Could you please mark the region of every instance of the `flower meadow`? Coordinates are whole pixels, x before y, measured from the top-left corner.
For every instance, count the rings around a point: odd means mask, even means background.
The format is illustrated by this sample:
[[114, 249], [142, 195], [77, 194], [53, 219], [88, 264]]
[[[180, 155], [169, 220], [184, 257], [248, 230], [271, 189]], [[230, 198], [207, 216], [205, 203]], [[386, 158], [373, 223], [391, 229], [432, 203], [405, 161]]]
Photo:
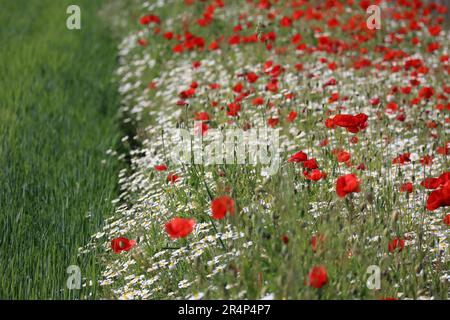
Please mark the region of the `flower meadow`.
[[[127, 133], [123, 138], [121, 150], [110, 150], [107, 154], [128, 164], [119, 174], [119, 197], [114, 201], [115, 213], [79, 252], [80, 256], [100, 250], [102, 268], [98, 283], [105, 298], [120, 299], [448, 299], [450, 277], [450, 186], [449, 155], [450, 68], [449, 51], [450, 35], [445, 25], [446, 6], [419, 0], [374, 1], [238, 0], [161, 0], [157, 1], [135, 1], [128, 9], [132, 22], [119, 47], [119, 66], [116, 73], [121, 99], [120, 116]], [[187, 161], [177, 161], [173, 155], [196, 147], [202, 149], [214, 133], [236, 128], [243, 136], [234, 147], [268, 147], [245, 134], [255, 128], [268, 130], [269, 135], [277, 138], [277, 146], [269, 151], [280, 160], [274, 172], [268, 172], [266, 164], [254, 160], [257, 153], [249, 151], [243, 161], [194, 162], [188, 154]], [[381, 11], [381, 29], [368, 28], [366, 8], [376, 4]], [[192, 141], [185, 141], [175, 134], [180, 128], [192, 132]], [[374, 277], [380, 280], [376, 286], [371, 285]], [[216, 145], [218, 154], [224, 150]]]

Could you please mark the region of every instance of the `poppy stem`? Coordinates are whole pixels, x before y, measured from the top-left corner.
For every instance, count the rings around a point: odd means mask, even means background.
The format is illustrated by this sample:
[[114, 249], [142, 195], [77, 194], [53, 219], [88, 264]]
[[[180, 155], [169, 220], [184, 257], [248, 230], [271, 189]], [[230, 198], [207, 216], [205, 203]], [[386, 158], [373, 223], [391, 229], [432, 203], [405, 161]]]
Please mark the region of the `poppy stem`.
[[[204, 178], [204, 171], [201, 178], [202, 180], [204, 185], [210, 199], [211, 200], [213, 200], [213, 197], [211, 191], [208, 186], [205, 179]], [[197, 175], [198, 176], [199, 176], [199, 172], [194, 164], [193, 167], [194, 170]]]
[[179, 247], [173, 247], [165, 246], [167, 247], [162, 247], [163, 250], [177, 250], [181, 248]]
[[164, 155], [164, 158], [167, 165], [168, 160], [167, 162], [167, 155], [165, 146], [164, 133], [164, 129], [162, 129], [161, 132], [162, 143]]
[[346, 203], [347, 209], [349, 213], [349, 221], [352, 225], [354, 218], [355, 212], [353, 200], [352, 194], [351, 196], [350, 194], [348, 198], [346, 198]]
[[[204, 174], [203, 173], [202, 178], [203, 182], [207, 191], [209, 197], [211, 201], [214, 199], [210, 190], [204, 178]], [[207, 215], [213, 227], [216, 234], [216, 235], [219, 233], [214, 221], [211, 217], [210, 215]], [[227, 251], [226, 247], [223, 242], [220, 236], [218, 236], [219, 241], [222, 247], [225, 251]], [[199, 173], [195, 165], [193, 167], [196, 172], [197, 175], [199, 175]]]
[[203, 182], [207, 191], [208, 195], [211, 201], [212, 199], [213, 201], [213, 197], [211, 192], [205, 180], [203, 180]]
[[[216, 233], [217, 236], [219, 232], [218, 231], [214, 221], [211, 217], [211, 216], [208, 215], [208, 217]], [[220, 236], [218, 236], [219, 241], [222, 247], [225, 251], [228, 251]]]

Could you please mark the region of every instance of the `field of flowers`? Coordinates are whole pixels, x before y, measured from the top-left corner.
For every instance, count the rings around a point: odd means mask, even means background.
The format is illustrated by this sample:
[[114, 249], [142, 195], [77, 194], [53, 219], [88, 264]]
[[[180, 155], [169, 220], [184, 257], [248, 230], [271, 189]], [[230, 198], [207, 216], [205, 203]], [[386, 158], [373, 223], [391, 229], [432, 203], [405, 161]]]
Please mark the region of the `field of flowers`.
[[[110, 150], [109, 155], [130, 162], [119, 174], [120, 195], [114, 202], [117, 211], [78, 253], [82, 256], [100, 248], [103, 265], [99, 282], [104, 298], [126, 299], [448, 299], [450, 278], [450, 214], [449, 130], [450, 90], [449, 33], [445, 26], [446, 6], [418, 0], [377, 1], [233, 0], [136, 1], [128, 9], [134, 20], [132, 29], [119, 46], [120, 65], [116, 72], [121, 96], [121, 116], [127, 134], [122, 138], [123, 152]], [[381, 13], [381, 29], [369, 29], [366, 10], [371, 4], [377, 5]], [[231, 151], [214, 138], [236, 132]]]

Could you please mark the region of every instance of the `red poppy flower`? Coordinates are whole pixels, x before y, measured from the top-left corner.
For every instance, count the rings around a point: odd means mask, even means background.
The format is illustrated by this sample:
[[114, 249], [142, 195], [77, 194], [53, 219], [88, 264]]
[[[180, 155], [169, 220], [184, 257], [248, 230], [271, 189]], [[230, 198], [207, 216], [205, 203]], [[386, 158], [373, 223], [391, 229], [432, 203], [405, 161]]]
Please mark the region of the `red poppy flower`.
[[352, 193], [359, 193], [360, 191], [360, 183], [356, 175], [352, 174], [348, 174], [338, 178], [336, 184], [336, 191], [339, 197], [345, 197], [347, 194]]
[[332, 93], [328, 101], [330, 103], [332, 103], [338, 101], [340, 97], [339, 93], [335, 92], [336, 93]]
[[379, 104], [380, 102], [380, 98], [376, 97], [372, 98], [371, 98], [369, 102], [370, 102], [372, 106], [375, 106]]
[[281, 239], [284, 244], [287, 245], [289, 242], [289, 237], [285, 234], [283, 235], [282, 235]]
[[271, 92], [276, 93], [278, 92], [278, 80], [275, 79], [266, 84], [266, 90]]
[[450, 214], [447, 214], [443, 219], [444, 224], [448, 225], [449, 227], [450, 225]]
[[438, 178], [440, 182], [441, 186], [442, 185], [446, 184], [446, 182], [450, 181], [450, 172], [445, 172], [438, 177]]
[[255, 106], [263, 105], [264, 103], [264, 98], [260, 97], [257, 97], [252, 100], [252, 105]]
[[179, 95], [181, 99], [185, 99], [192, 98], [194, 95], [195, 97], [196, 89], [195, 87], [192, 87], [188, 89], [181, 92], [180, 93]]
[[357, 136], [354, 136], [350, 138], [350, 142], [354, 144], [356, 144], [360, 141], [359, 140]]
[[318, 265], [320, 266], [314, 266], [310, 271], [308, 276], [309, 280], [309, 286], [316, 288], [320, 288], [327, 284], [328, 280], [327, 273], [325, 268], [326, 267]]
[[341, 127], [351, 127], [356, 125], [355, 121], [355, 117], [353, 115], [345, 114], [339, 114], [334, 117], [334, 124]]
[[165, 165], [155, 165], [154, 167], [156, 171], [163, 171], [167, 170], [167, 166]]
[[406, 115], [404, 113], [400, 113], [402, 114], [397, 115], [396, 120], [403, 122], [406, 120]]
[[168, 176], [167, 180], [169, 181], [167, 182], [174, 183], [178, 180], [179, 177], [175, 174], [170, 173]]
[[402, 86], [401, 91], [403, 94], [407, 94], [411, 93], [412, 88], [409, 86], [405, 87], [403, 87]]
[[193, 227], [195, 226], [195, 220], [193, 219], [188, 219], [179, 217], [175, 217], [169, 222], [165, 224], [165, 229], [166, 233], [170, 236], [171, 239], [183, 238], [187, 236], [193, 231]]
[[163, 36], [164, 36], [164, 38], [168, 40], [172, 40], [173, 38], [173, 32], [167, 31], [169, 32], [165, 32]]
[[291, 156], [291, 157], [286, 161], [290, 163], [292, 162], [296, 163], [303, 162], [307, 160], [307, 156], [305, 152], [300, 151]]
[[232, 35], [228, 40], [228, 44], [232, 46], [235, 45], [239, 44], [241, 40], [241, 39], [240, 35], [236, 34], [234, 35]]
[[362, 113], [361, 113], [354, 116], [355, 117], [355, 121], [357, 125], [360, 129], [363, 129], [368, 126], [367, 125], [368, 116], [366, 114]]
[[410, 153], [404, 153], [393, 159], [392, 163], [395, 164], [404, 164], [406, 162], [411, 162], [410, 157]]
[[362, 113], [354, 116], [349, 114], [338, 114], [333, 118], [327, 119], [325, 124], [329, 128], [334, 128], [334, 126], [337, 126], [345, 128], [352, 133], [356, 133], [363, 129], [367, 128], [367, 122], [368, 116]]
[[447, 143], [442, 147], [438, 147], [436, 150], [437, 153], [443, 155], [448, 155], [449, 153], [448, 143]]
[[133, 247], [135, 246], [136, 242], [135, 240], [130, 240], [126, 238], [122, 237], [118, 237], [120, 238], [116, 238], [111, 241], [111, 247], [114, 252], [115, 253], [119, 253], [123, 251], [128, 251]]
[[441, 31], [442, 30], [440, 26], [438, 25], [434, 26], [430, 26], [429, 25], [428, 30], [430, 34], [430, 35], [435, 36], [439, 35], [439, 34]]
[[421, 186], [422, 186], [427, 189], [433, 189], [431, 190], [437, 189], [441, 184], [441, 180], [440, 182], [439, 178], [426, 178], [421, 182]]
[[431, 42], [433, 43], [429, 43], [427, 47], [427, 51], [431, 53], [439, 49], [440, 48], [440, 44], [437, 42]]
[[325, 120], [325, 126], [330, 129], [334, 129], [335, 127], [334, 119], [333, 118], [329, 118]]
[[211, 204], [212, 217], [215, 219], [224, 219], [227, 213], [231, 214], [229, 215], [234, 215], [235, 211], [235, 205], [234, 201], [231, 197], [227, 196], [221, 196], [221, 197], [214, 199]]
[[237, 93], [241, 93], [244, 88], [243, 84], [242, 83], [238, 83], [233, 87], [233, 91]]
[[248, 72], [246, 76], [249, 83], [255, 83], [258, 79], [258, 78], [257, 74], [253, 72]]
[[208, 47], [209, 50], [214, 51], [219, 49], [219, 45], [217, 41], [212, 41]]
[[315, 169], [311, 171], [304, 171], [303, 173], [305, 177], [309, 180], [316, 181], [318, 181], [324, 177], [326, 177], [326, 174], [321, 172], [320, 170]]
[[405, 183], [401, 186], [400, 191], [403, 192], [412, 193], [413, 191], [413, 184], [410, 182], [406, 182], [408, 183]]
[[317, 169], [318, 169], [318, 165], [316, 159], [314, 158], [310, 158], [312, 159], [307, 160], [306, 159], [303, 163], [304, 168], [312, 170]]
[[283, 27], [290, 27], [292, 23], [292, 21], [289, 17], [285, 16], [280, 20], [280, 26]]
[[329, 144], [329, 140], [326, 138], [322, 140], [321, 140], [319, 144], [321, 147], [324, 147], [328, 145]]
[[287, 122], [292, 122], [296, 119], [298, 114], [296, 113], [298, 112], [292, 111], [291, 111], [287, 117]]
[[210, 117], [208, 113], [206, 112], [197, 112], [195, 115], [195, 120], [200, 121], [209, 121], [210, 119]]
[[397, 103], [393, 102], [389, 102], [386, 106], [386, 112], [389, 113], [393, 113], [397, 111], [398, 107]]
[[432, 211], [436, 210], [437, 209], [441, 206], [442, 202], [442, 193], [440, 189], [434, 191], [429, 194], [426, 205], [427, 210]]
[[333, 78], [329, 79], [323, 86], [324, 87], [333, 86], [337, 84], [337, 81]]
[[431, 87], [423, 87], [419, 92], [419, 96], [420, 98], [429, 99], [434, 95], [434, 89]]
[[300, 72], [301, 71], [303, 70], [303, 64], [302, 63], [299, 63], [295, 64], [295, 69]]
[[207, 86], [212, 90], [216, 90], [220, 88], [220, 84], [216, 83], [211, 83]]
[[400, 238], [396, 237], [398, 238], [395, 238], [389, 242], [388, 247], [389, 252], [394, 252], [395, 250], [402, 251], [404, 247], [404, 240]]
[[178, 44], [176, 45], [172, 48], [172, 51], [175, 53], [181, 53], [185, 50], [184, 49], [182, 44]]
[[230, 103], [228, 106], [228, 110], [227, 114], [230, 116], [237, 116], [239, 112], [241, 109], [241, 105], [237, 103]]
[[433, 191], [429, 194], [426, 205], [427, 210], [432, 211], [433, 211], [441, 207], [445, 207], [450, 206], [450, 182], [446, 182], [443, 186], [442, 188]]
[[349, 153], [345, 151], [339, 151], [337, 154], [338, 163], [339, 162], [346, 162], [350, 160], [350, 153]]
[[159, 24], [161, 22], [158, 16], [154, 15], [147, 15], [142, 17], [141, 16], [140, 23], [142, 25], [147, 25], [151, 23], [154, 23]]
[[148, 43], [146, 39], [140, 38], [139, 40], [138, 38], [138, 43], [139, 45], [144, 47], [147, 46]]
[[279, 118], [269, 118], [267, 121], [268, 126], [272, 127], [270, 128], [275, 128], [279, 122]]
[[194, 126], [194, 135], [199, 136], [204, 136], [206, 135], [209, 128], [208, 124], [204, 122], [198, 123], [197, 121]]
[[428, 121], [427, 123], [427, 127], [433, 129], [433, 128], [437, 128], [439, 125], [440, 124], [434, 121]]

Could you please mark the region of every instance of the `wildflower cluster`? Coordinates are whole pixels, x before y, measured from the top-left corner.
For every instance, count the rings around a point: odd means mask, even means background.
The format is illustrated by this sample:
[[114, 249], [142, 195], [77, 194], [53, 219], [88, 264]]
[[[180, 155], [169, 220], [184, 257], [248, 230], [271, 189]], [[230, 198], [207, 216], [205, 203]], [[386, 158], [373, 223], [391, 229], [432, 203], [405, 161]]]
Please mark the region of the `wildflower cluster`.
[[[130, 161], [130, 168], [121, 172], [116, 214], [80, 253], [102, 247], [105, 266], [100, 284], [111, 297], [143, 299], [154, 298], [319, 298], [447, 298], [450, 275], [449, 260], [449, 237], [450, 175], [448, 171], [450, 90], [449, 33], [441, 28], [446, 7], [421, 1], [373, 1], [381, 7], [384, 21], [380, 30], [366, 28], [366, 10], [370, 1], [306, 1], [302, 0], [208, 1], [185, 0], [182, 4], [175, 1], [144, 2], [134, 31], [125, 37], [120, 46], [120, 67], [117, 71], [122, 99], [123, 123], [137, 129], [122, 140], [128, 151], [120, 156]], [[273, 174], [267, 174], [265, 166], [259, 163], [212, 164], [174, 163], [170, 154], [182, 146], [169, 133], [180, 128], [199, 131], [204, 138], [213, 130], [264, 128], [277, 133], [281, 167]], [[372, 265], [380, 266], [383, 276], [381, 289], [375, 292], [366, 288], [366, 268]]]

